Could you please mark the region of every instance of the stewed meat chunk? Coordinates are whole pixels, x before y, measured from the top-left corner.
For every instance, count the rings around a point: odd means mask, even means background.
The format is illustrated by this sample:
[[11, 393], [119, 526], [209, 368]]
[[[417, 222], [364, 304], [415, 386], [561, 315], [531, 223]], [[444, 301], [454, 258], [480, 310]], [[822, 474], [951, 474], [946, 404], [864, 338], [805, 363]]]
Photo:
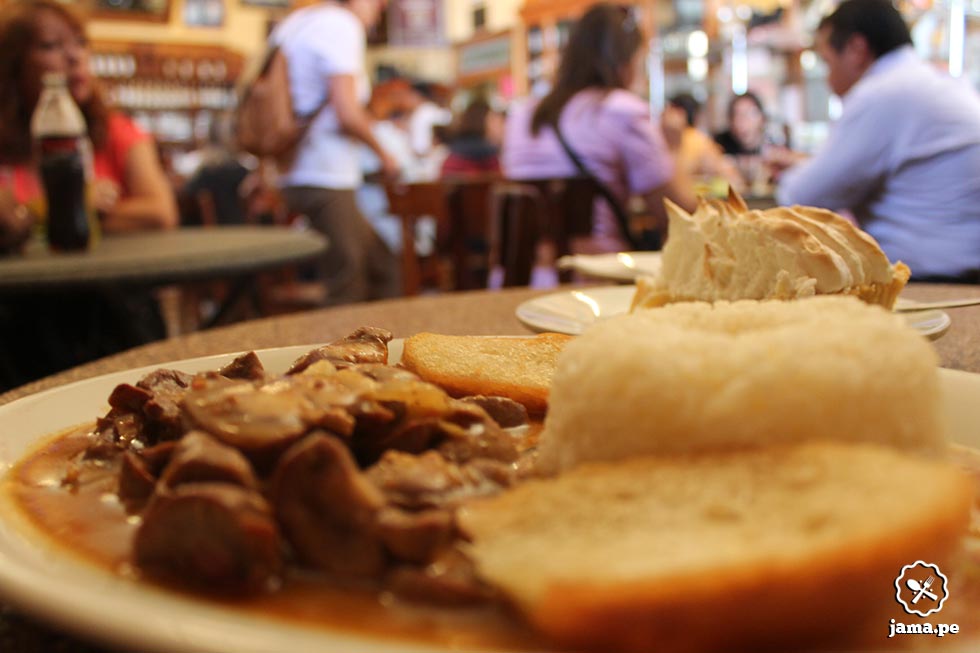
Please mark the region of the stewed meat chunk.
[[222, 444], [214, 438], [201, 431], [191, 431], [178, 441], [169, 462], [160, 477], [160, 481], [166, 488], [173, 488], [187, 483], [216, 482], [231, 483], [249, 489], [257, 490], [259, 485], [252, 467], [244, 455], [235, 448]]
[[123, 502], [130, 509], [138, 508], [151, 496], [161, 473], [169, 462], [177, 443], [173, 441], [168, 441], [140, 450], [128, 450], [123, 453], [119, 477], [118, 495]]
[[183, 419], [180, 409], [180, 403], [190, 384], [192, 376], [176, 370], [160, 369], [147, 375], [137, 383], [137, 387], [149, 391], [153, 395], [143, 406], [143, 415], [145, 419], [143, 440], [148, 444], [154, 444], [159, 441], [179, 438], [185, 430]]
[[434, 509], [417, 512], [410, 512], [394, 507], [387, 507], [379, 513], [377, 522], [378, 530], [388, 552], [396, 559], [412, 563], [425, 564], [431, 562], [440, 551], [450, 546], [456, 536], [455, 524], [452, 512], [446, 509]]
[[337, 438], [321, 432], [308, 436], [289, 449], [281, 458], [273, 476], [271, 491], [275, 508], [285, 536], [301, 560], [317, 568], [336, 575], [369, 578], [379, 577], [386, 564], [384, 547], [376, 527], [376, 516], [385, 504], [385, 497], [361, 472], [346, 446]]
[[468, 498], [493, 494], [510, 485], [516, 478], [512, 465], [492, 460], [478, 461], [482, 464], [459, 464], [449, 461], [437, 451], [431, 450], [418, 455], [414, 455], [392, 450], [385, 453], [377, 463], [366, 470], [367, 477], [380, 489], [391, 504], [410, 511], [416, 511], [434, 508], [453, 507]]
[[134, 537], [134, 557], [137, 564], [149, 573], [188, 582], [208, 591], [257, 591], [271, 588], [282, 568], [281, 548], [277, 524], [268, 503], [256, 491], [225, 483], [192, 483], [155, 493], [143, 515], [143, 520]]
[[230, 363], [219, 370], [219, 374], [228, 378], [250, 380], [261, 380], [265, 375], [265, 370], [260, 360], [255, 352], [248, 352], [237, 357]]
[[313, 350], [303, 356], [293, 363], [287, 374], [296, 374], [303, 371], [313, 364], [319, 361], [328, 361], [338, 368], [348, 367], [353, 364], [366, 363], [386, 364], [388, 355], [387, 343], [393, 338], [390, 331], [373, 327], [360, 327], [342, 340], [336, 341]]
[[145, 446], [143, 441], [144, 433], [144, 418], [141, 412], [132, 412], [126, 409], [118, 408], [112, 408], [105, 416], [96, 420], [95, 439], [85, 452], [85, 459], [91, 459], [102, 460], [111, 459], [128, 449], [135, 443], [140, 447]]
[[516, 461], [519, 456], [517, 444], [514, 438], [500, 427], [482, 408], [477, 405], [458, 400], [453, 400], [450, 409], [441, 421], [444, 438], [438, 446], [439, 452], [451, 461], [462, 463], [475, 459], [488, 458], [508, 463]]
[[379, 384], [363, 396], [375, 405], [383, 407], [392, 414], [379, 419], [377, 415], [360, 416], [355, 406], [354, 412], [357, 422], [351, 445], [359, 462], [366, 466], [377, 461], [384, 452], [391, 450], [418, 453], [437, 447], [446, 447], [446, 456], [461, 462], [476, 457], [491, 457], [512, 462], [518, 455], [516, 444], [483, 409], [476, 405], [451, 398], [439, 387], [416, 379], [398, 378]]
[[108, 402], [111, 407], [124, 411], [133, 412], [142, 412], [143, 408], [147, 402], [153, 398], [153, 393], [149, 390], [126, 383], [116, 385], [109, 397]]
[[87, 450], [86, 459], [107, 459], [133, 447], [138, 448], [152, 446], [161, 441], [179, 438], [186, 429], [180, 407], [180, 402], [190, 382], [191, 376], [175, 370], [159, 369], [144, 376], [136, 385], [122, 384], [115, 387], [109, 398], [110, 411], [96, 422], [96, 440]]
[[137, 386], [160, 396], [167, 395], [179, 395], [181, 391], [187, 388], [193, 375], [177, 370], [161, 368], [147, 374], [138, 381]]
[[498, 396], [472, 395], [460, 399], [465, 402], [472, 403], [484, 409], [491, 418], [502, 428], [511, 428], [529, 424], [529, 419], [527, 409], [524, 405], [509, 398]]
[[438, 558], [423, 567], [405, 565], [394, 567], [386, 579], [386, 585], [395, 593], [405, 598], [432, 603], [438, 603], [455, 606], [485, 602], [494, 596], [494, 591], [478, 578], [472, 561], [456, 548], [444, 550]]

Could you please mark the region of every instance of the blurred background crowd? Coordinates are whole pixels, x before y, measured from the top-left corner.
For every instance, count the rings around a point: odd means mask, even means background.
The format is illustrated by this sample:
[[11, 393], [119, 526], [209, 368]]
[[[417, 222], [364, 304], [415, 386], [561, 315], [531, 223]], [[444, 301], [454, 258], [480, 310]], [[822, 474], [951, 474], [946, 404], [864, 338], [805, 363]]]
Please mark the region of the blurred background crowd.
[[[635, 0], [616, 3], [568, 0], [0, 0], [0, 247], [14, 257], [43, 222], [30, 125], [46, 73], [59, 73], [85, 118], [95, 160], [92, 193], [103, 233], [233, 224], [286, 225], [317, 230], [330, 238], [329, 253], [299, 274], [322, 289], [310, 303], [332, 305], [396, 296], [404, 291], [398, 251], [408, 243], [422, 258], [440, 247], [439, 221], [421, 216], [408, 240], [391, 189], [443, 180], [591, 177], [601, 188], [589, 233], [572, 243], [575, 252], [612, 252], [654, 246], [666, 236], [665, 199], [694, 211], [698, 195], [724, 196], [731, 187], [760, 205], [804, 203], [842, 211], [877, 238], [890, 258], [906, 260], [918, 279], [978, 282], [980, 260], [980, 2], [971, 0], [676, 0]], [[236, 108], [251, 68], [272, 46], [286, 55], [292, 107], [305, 126], [295, 147], [277, 157], [257, 157], [236, 147]], [[0, 318], [43, 313], [38, 303], [13, 306], [5, 300]], [[133, 343], [116, 343], [87, 353], [89, 357]], [[548, 263], [548, 251], [533, 254]]]

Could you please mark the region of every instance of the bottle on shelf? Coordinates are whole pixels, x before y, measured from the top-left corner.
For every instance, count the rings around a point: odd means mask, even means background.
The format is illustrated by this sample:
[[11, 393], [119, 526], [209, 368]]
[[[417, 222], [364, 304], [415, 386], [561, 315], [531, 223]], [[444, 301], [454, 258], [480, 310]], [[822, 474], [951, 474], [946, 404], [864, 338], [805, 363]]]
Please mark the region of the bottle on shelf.
[[95, 213], [87, 200], [89, 180], [93, 179], [92, 147], [88, 138], [85, 120], [67, 88], [65, 76], [59, 73], [47, 73], [43, 79], [44, 86], [31, 120], [31, 134], [34, 145], [36, 167], [44, 190], [47, 208], [46, 225], [48, 243], [51, 249], [58, 251], [86, 250], [93, 241], [92, 235], [96, 224]]

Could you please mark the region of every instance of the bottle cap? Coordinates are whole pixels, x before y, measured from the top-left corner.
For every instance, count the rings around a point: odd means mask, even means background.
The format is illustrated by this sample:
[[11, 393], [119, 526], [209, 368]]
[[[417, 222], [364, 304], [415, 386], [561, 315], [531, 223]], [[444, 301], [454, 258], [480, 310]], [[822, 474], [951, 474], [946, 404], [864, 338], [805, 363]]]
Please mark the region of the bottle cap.
[[62, 86], [66, 85], [66, 77], [64, 73], [58, 72], [48, 72], [43, 74], [42, 78], [42, 82], [45, 87], [58, 86]]

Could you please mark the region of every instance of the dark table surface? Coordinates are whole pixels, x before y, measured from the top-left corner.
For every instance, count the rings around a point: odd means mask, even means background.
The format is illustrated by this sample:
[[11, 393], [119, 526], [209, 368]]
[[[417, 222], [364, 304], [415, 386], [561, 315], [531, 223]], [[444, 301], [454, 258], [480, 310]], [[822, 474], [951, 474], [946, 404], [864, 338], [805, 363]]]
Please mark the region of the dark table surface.
[[232, 277], [259, 271], [310, 258], [325, 250], [327, 241], [318, 233], [279, 227], [217, 226], [205, 228], [187, 227], [175, 230], [104, 236], [93, 250], [73, 253], [51, 253], [40, 240], [29, 243], [23, 255], [0, 258], [0, 292], [27, 292], [97, 287], [101, 285], [158, 285]]
[[[101, 374], [191, 357], [251, 349], [319, 343], [342, 337], [359, 326], [372, 325], [391, 329], [396, 337], [404, 337], [423, 330], [452, 334], [492, 335], [497, 334], [525, 334], [529, 332], [513, 315], [519, 303], [548, 291], [517, 289], [495, 292], [474, 292], [393, 300], [321, 310], [253, 321], [185, 336], [145, 346], [88, 364], [33, 383], [0, 396], [0, 405], [32, 393]], [[26, 653], [57, 652], [87, 653], [108, 650], [88, 639], [80, 639], [59, 629], [58, 625], [41, 624], [0, 601], [0, 650], [4, 653]], [[945, 335], [933, 343], [944, 367], [980, 373], [980, 306], [948, 309], [953, 323]], [[913, 284], [902, 293], [905, 298], [928, 301], [963, 297], [980, 297], [980, 286]]]

